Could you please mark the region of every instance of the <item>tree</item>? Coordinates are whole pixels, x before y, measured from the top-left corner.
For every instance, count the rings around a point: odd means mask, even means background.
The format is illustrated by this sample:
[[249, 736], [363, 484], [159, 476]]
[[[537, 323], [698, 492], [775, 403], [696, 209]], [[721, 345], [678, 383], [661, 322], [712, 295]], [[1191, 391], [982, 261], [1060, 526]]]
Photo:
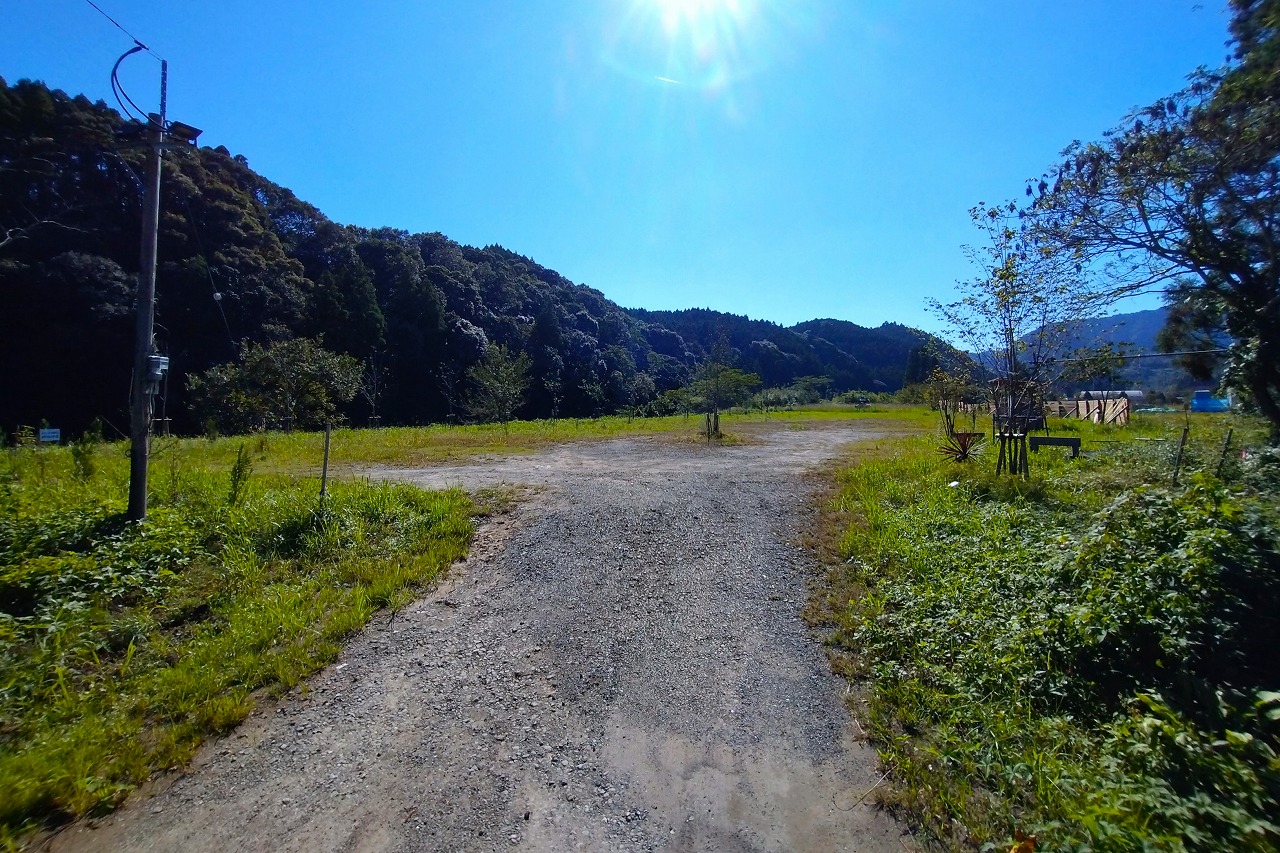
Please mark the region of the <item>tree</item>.
[[1225, 383], [1249, 395], [1272, 424], [1274, 438], [1280, 438], [1280, 13], [1280, 0], [1232, 0], [1234, 59], [1225, 69], [1193, 73], [1188, 88], [1133, 114], [1098, 142], [1068, 146], [1061, 161], [1026, 191], [1035, 198], [1027, 220], [1041, 246], [1076, 253], [1103, 276], [1116, 295], [1162, 289], [1171, 305], [1171, 326], [1162, 339], [1166, 347], [1213, 342], [1229, 335], [1230, 347]]
[[193, 406], [200, 418], [213, 421], [222, 432], [241, 433], [278, 424], [303, 428], [318, 428], [336, 421], [339, 404], [349, 402], [358, 391], [364, 367], [357, 359], [323, 349], [321, 341], [304, 338], [274, 343], [266, 346], [248, 342], [242, 344], [240, 362], [216, 366], [201, 374], [188, 375], [188, 384]]
[[1019, 219], [1018, 205], [1010, 203], [996, 207], [978, 206], [970, 210], [971, 219], [987, 239], [981, 245], [964, 247], [967, 255], [980, 274], [958, 285], [962, 298], [949, 304], [930, 299], [930, 309], [949, 325], [954, 335], [995, 379], [997, 415], [1003, 418], [1037, 416], [1029, 409], [1048, 384], [1059, 375], [1065, 364], [1061, 359], [1074, 334], [1077, 322], [1095, 315], [1109, 302], [1108, 294], [1091, 289], [1071, 251], [1052, 251], [1036, 243]]
[[691, 393], [702, 410], [717, 418], [721, 409], [731, 407], [745, 401], [761, 383], [760, 376], [732, 366], [736, 354], [725, 331], [720, 330], [713, 341], [710, 355], [700, 368], [690, 386]]
[[530, 355], [532, 372], [536, 377], [532, 389], [530, 408], [534, 417], [558, 417], [563, 394], [562, 387], [564, 338], [555, 304], [550, 301], [543, 303], [534, 321], [524, 350]]
[[381, 417], [378, 413], [378, 406], [386, 390], [387, 376], [387, 371], [383, 363], [382, 353], [374, 349], [364, 363], [358, 393], [368, 404], [370, 408], [370, 425], [379, 426], [381, 422]]
[[761, 381], [758, 375], [715, 362], [708, 362], [692, 384], [690, 389], [704, 411], [710, 414], [718, 414], [721, 409], [728, 408], [741, 403], [748, 399], [753, 391], [760, 386]]
[[362, 358], [385, 344], [386, 322], [379, 305], [373, 281], [366, 268], [357, 259], [331, 271], [327, 270], [318, 275], [311, 297], [306, 327], [314, 337], [323, 336], [333, 350]]
[[688, 388], [677, 388], [664, 391], [654, 402], [653, 407], [655, 413], [663, 415], [682, 414], [687, 418], [693, 411], [695, 407], [695, 402], [691, 393]]
[[655, 382], [647, 373], [639, 372], [631, 379], [628, 389], [630, 407], [634, 410], [650, 403], [657, 395], [657, 387]]
[[940, 368], [940, 363], [935, 352], [929, 346], [921, 346], [910, 349], [902, 382], [903, 386], [915, 385], [927, 381], [935, 369]]
[[467, 406], [472, 415], [486, 422], [502, 422], [505, 432], [510, 421], [522, 403], [530, 381], [528, 373], [530, 360], [527, 354], [511, 355], [505, 346], [490, 344], [484, 357], [468, 371], [467, 375], [473, 384], [468, 397]]
[[794, 400], [801, 404], [812, 404], [820, 402], [826, 396], [830, 389], [831, 381], [829, 377], [821, 376], [803, 376], [797, 378], [791, 385], [789, 389], [792, 393]]
[[116, 189], [126, 184], [121, 158], [110, 153], [115, 144], [112, 123], [81, 96], [73, 99], [58, 91], [49, 91], [43, 84], [23, 79], [10, 88], [0, 77], [0, 255], [14, 253], [25, 244], [57, 242], [75, 232], [82, 239], [90, 230], [83, 225], [106, 206], [104, 189]]

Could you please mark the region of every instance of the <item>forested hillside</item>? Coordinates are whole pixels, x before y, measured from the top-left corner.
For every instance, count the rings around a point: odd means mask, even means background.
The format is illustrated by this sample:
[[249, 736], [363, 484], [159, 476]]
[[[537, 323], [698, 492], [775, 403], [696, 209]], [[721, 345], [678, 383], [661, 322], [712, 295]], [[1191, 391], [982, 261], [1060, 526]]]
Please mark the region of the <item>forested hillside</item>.
[[670, 329], [686, 340], [703, 344], [722, 338], [733, 350], [739, 367], [758, 374], [766, 386], [784, 386], [803, 376], [825, 376], [831, 380], [832, 391], [900, 389], [910, 354], [932, 343], [936, 349], [949, 349], [946, 345], [919, 331], [889, 322], [872, 330], [844, 320], [812, 320], [789, 328], [765, 321], [703, 309], [675, 311], [649, 311], [633, 308], [630, 313], [643, 321]]
[[[590, 416], [640, 404], [687, 382], [718, 339], [727, 339], [739, 367], [760, 374], [766, 385], [784, 385], [806, 374], [827, 376], [834, 390], [899, 387], [909, 351], [921, 345], [923, 335], [892, 324], [871, 331], [841, 321], [815, 321], [791, 329], [711, 311], [626, 312], [601, 294], [500, 246], [469, 248], [438, 234], [344, 226], [251, 169], [246, 158], [219, 147], [177, 150], [166, 155], [163, 168], [156, 311], [156, 347], [172, 360], [159, 408], [177, 430], [190, 432], [226, 416], [225, 396], [200, 403], [190, 378], [265, 351], [277, 342], [305, 338], [362, 363], [362, 389], [344, 413], [360, 422], [376, 410], [385, 423], [425, 423], [465, 415], [467, 372], [493, 343], [529, 357], [531, 382], [521, 416]], [[124, 426], [133, 341], [133, 299], [139, 255], [143, 150], [137, 130], [106, 105], [25, 80], [10, 86], [0, 79], [0, 328], [0, 422], [6, 430], [46, 420], [74, 433], [98, 418]]]

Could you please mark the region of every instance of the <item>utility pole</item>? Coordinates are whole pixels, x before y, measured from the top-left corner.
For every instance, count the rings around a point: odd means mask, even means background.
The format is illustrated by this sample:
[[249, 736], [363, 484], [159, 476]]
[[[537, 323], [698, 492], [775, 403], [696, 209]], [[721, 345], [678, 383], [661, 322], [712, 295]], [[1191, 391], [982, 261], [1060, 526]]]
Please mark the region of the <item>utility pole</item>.
[[134, 521], [144, 520], [147, 513], [147, 488], [153, 394], [148, 376], [153, 349], [155, 292], [161, 168], [163, 153], [167, 75], [167, 63], [162, 63], [161, 94], [161, 114], [149, 114], [146, 134], [147, 158], [143, 203], [141, 253], [138, 277], [134, 357], [131, 402], [130, 486], [127, 519]]
[[148, 114], [146, 132], [147, 160], [143, 199], [141, 250], [137, 292], [134, 360], [130, 409], [131, 419], [130, 483], [127, 518], [132, 521], [143, 521], [147, 513], [147, 480], [154, 397], [161, 379], [168, 370], [168, 359], [156, 354], [154, 346], [154, 320], [161, 167], [164, 148], [183, 144], [194, 145], [201, 131], [177, 122], [169, 123], [166, 118], [167, 80], [167, 62], [161, 60], [160, 114]]

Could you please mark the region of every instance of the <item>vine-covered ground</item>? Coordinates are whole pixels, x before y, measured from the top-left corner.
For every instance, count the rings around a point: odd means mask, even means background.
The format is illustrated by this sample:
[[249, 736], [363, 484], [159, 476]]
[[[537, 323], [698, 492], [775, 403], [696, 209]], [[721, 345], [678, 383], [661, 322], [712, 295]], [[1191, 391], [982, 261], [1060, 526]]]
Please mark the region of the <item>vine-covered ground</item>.
[[[847, 525], [828, 603], [838, 626], [833, 641], [840, 666], [864, 685], [865, 723], [898, 783], [888, 799], [928, 826], [946, 847], [1008, 847], [1032, 834], [1040, 850], [1275, 850], [1280, 841], [1280, 553], [1276, 524], [1280, 493], [1280, 455], [1261, 448], [1261, 434], [1236, 421], [1233, 445], [1223, 454], [1225, 421], [1194, 419], [1178, 485], [1172, 483], [1177, 441], [1186, 420], [1139, 421], [1126, 430], [1056, 422], [1054, 432], [1082, 435], [1086, 456], [1073, 462], [1051, 449], [1032, 456], [1031, 480], [994, 477], [992, 456], [964, 465], [946, 461], [935, 439], [906, 439], [894, 451], [842, 471], [836, 507]], [[1242, 460], [1242, 442], [1256, 448]]]

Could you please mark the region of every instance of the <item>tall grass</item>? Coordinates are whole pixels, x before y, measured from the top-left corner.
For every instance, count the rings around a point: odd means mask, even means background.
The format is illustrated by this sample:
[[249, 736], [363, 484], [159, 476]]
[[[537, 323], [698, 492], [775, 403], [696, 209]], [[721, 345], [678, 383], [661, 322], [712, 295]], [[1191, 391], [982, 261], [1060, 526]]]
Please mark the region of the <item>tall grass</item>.
[[477, 507], [467, 495], [353, 481], [333, 483], [323, 504], [314, 479], [253, 474], [251, 460], [266, 452], [249, 441], [242, 454], [234, 441], [209, 448], [192, 441], [164, 447], [153, 468], [151, 512], [143, 526], [122, 520], [126, 461], [117, 447], [98, 445], [90, 475], [83, 459], [64, 449], [7, 450], [0, 473], [0, 845], [13, 847], [30, 830], [109, 808], [157, 770], [183, 764], [206, 735], [230, 729], [250, 711], [259, 692], [281, 693], [336, 657], [344, 637], [363, 626], [378, 608], [401, 606], [466, 552]]

